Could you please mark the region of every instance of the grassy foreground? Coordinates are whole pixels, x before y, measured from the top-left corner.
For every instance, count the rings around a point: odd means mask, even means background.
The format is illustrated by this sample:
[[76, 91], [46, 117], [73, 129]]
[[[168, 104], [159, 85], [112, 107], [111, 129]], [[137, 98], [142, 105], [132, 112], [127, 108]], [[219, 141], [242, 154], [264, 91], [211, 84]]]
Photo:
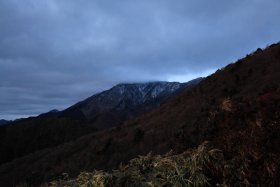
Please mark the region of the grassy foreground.
[[174, 186], [178, 187], [193, 186], [216, 186], [249, 185], [247, 178], [246, 180], [247, 173], [248, 161], [241, 156], [226, 160], [224, 154], [220, 150], [212, 148], [208, 142], [203, 142], [198, 148], [187, 151], [181, 154], [175, 155], [171, 152], [164, 155], [154, 155], [150, 154], [133, 159], [126, 165], [120, 165], [118, 169], [111, 172], [98, 171], [90, 172], [82, 172], [76, 179], [69, 179], [67, 174], [63, 174], [63, 177], [59, 180], [46, 184], [42, 185], [43, 187], [48, 186], [56, 187], [61, 186], [67, 186], [72, 187], [76, 186], [109, 187], [140, 186], [154, 187], [159, 186]]

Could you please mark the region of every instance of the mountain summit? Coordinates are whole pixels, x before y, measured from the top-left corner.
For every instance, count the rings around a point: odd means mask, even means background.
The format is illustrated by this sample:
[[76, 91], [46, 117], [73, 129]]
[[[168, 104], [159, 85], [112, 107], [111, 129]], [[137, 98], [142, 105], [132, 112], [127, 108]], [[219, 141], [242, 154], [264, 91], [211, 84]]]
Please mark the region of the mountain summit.
[[129, 83], [119, 84], [106, 91], [96, 94], [83, 101], [76, 104], [62, 112], [62, 116], [70, 116], [88, 121], [90, 124], [98, 129], [103, 129], [115, 126], [124, 121], [140, 114], [148, 111], [160, 105], [164, 101], [173, 96], [179, 93], [181, 90], [191, 88], [199, 83], [203, 78], [198, 78], [186, 83], [172, 82], [159, 82], [137, 83]]

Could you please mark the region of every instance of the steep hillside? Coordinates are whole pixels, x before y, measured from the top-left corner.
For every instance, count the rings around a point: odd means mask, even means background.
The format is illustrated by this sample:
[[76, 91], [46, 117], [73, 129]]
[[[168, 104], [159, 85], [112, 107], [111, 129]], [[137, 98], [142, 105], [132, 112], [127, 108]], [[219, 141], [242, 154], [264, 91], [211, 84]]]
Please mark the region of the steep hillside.
[[120, 84], [108, 90], [95, 95], [61, 112], [54, 110], [40, 115], [36, 117], [18, 120], [5, 126], [0, 126], [0, 164], [39, 150], [56, 146], [76, 139], [82, 136], [96, 131], [97, 130], [118, 126], [126, 120], [131, 119], [158, 106], [169, 98], [179, 93], [184, 89], [188, 89], [199, 83], [203, 79], [199, 78], [187, 83], [167, 82], [157, 82], [134, 84]]
[[[139, 154], [146, 154], [151, 151], [158, 154], [163, 154], [173, 149], [176, 154], [197, 146], [207, 140], [216, 148], [220, 149], [227, 161], [241, 159], [247, 172], [242, 174], [242, 183], [229, 183], [229, 185], [263, 184], [270, 185], [279, 184], [280, 154], [280, 140], [279, 136], [280, 132], [280, 44], [275, 44], [264, 50], [259, 49], [254, 53], [218, 71], [204, 80], [197, 86], [180, 94], [176, 97], [155, 110], [135, 120], [130, 121], [120, 127], [113, 129], [90, 134], [81, 138], [74, 142], [53, 148], [40, 151], [1, 166], [0, 171], [0, 186], [6, 186], [22, 182], [37, 184], [46, 181], [55, 179], [62, 173], [67, 173], [71, 176], [76, 176], [82, 171], [92, 171], [96, 169], [114, 169], [122, 162], [127, 162]], [[237, 170], [230, 175], [237, 175]], [[211, 181], [211, 185], [215, 185], [215, 181]]]

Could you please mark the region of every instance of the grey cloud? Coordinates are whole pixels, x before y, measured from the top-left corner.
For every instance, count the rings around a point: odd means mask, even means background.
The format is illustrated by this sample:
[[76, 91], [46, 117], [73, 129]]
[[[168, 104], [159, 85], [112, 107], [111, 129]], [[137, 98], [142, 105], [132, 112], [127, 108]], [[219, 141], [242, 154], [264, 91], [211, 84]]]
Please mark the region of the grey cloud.
[[105, 0], [50, 0], [46, 1], [30, 0], [0, 0], [0, 118], [9, 118], [39, 114], [55, 108], [62, 109], [84, 98], [120, 82], [130, 82], [156, 80], [175, 80], [175, 77], [192, 77], [190, 75], [200, 75], [223, 66], [245, 55], [252, 50], [258, 47], [264, 47], [268, 44], [279, 41], [280, 25], [278, 24], [280, 15], [280, 0], [259, 0], [229, 1], [215, 0], [211, 1], [201, 0], [179, 0], [169, 1], [143, 0], [139, 1], [125, 0], [121, 1]]

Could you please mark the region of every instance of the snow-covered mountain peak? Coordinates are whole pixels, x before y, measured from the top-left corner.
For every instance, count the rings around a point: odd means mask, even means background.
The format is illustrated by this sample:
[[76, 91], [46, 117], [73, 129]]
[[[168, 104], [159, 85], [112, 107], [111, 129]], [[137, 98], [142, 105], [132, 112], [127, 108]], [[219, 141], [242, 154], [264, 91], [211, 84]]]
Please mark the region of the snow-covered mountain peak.
[[186, 83], [172, 82], [158, 82], [136, 83], [125, 83], [119, 84], [106, 91], [96, 94], [81, 102], [73, 106], [66, 110], [66, 113], [74, 114], [79, 116], [83, 116], [89, 120], [95, 120], [101, 118], [104, 114], [109, 115], [110, 113], [111, 118], [116, 118], [116, 116], [123, 118], [128, 118], [142, 112], [147, 111], [157, 106], [164, 101], [185, 89], [190, 88], [199, 83], [200, 79]]

